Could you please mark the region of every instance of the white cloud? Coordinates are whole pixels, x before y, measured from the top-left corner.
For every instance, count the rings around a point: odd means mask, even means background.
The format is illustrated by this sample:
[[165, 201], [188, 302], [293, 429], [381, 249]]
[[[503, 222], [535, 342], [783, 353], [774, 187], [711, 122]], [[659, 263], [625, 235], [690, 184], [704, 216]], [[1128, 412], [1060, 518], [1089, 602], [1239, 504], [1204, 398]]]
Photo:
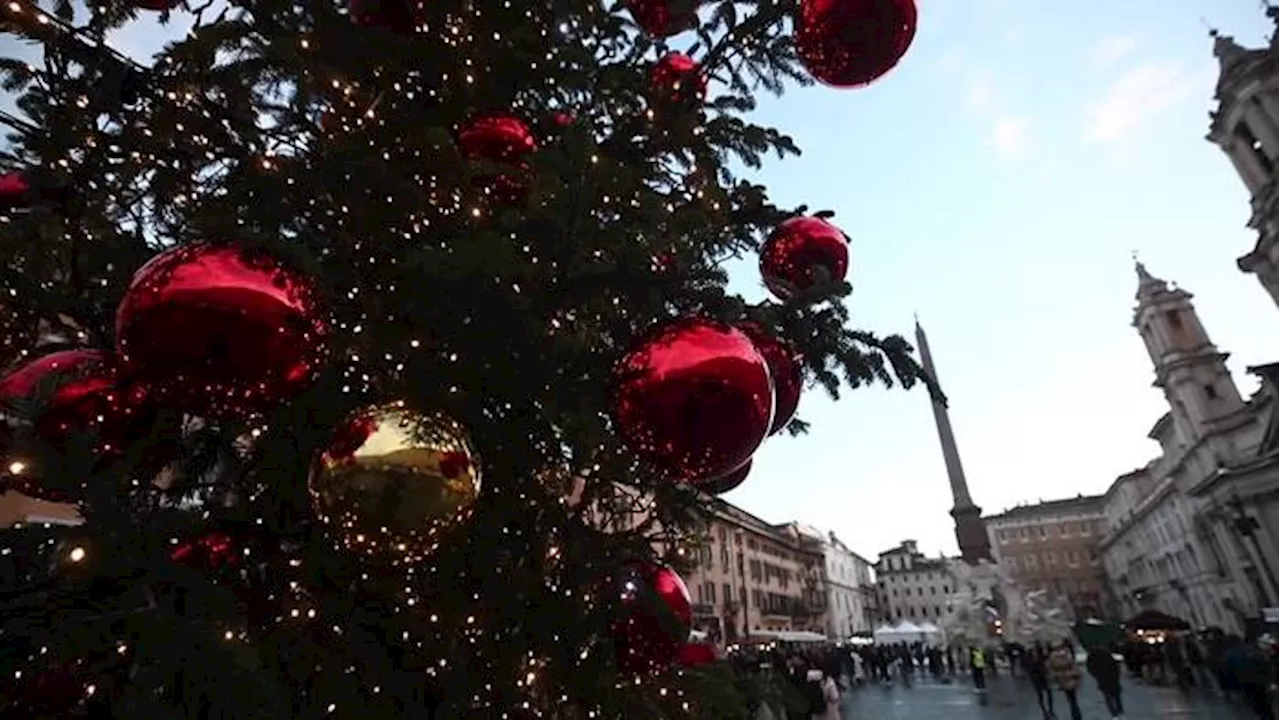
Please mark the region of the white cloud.
[[1114, 142], [1126, 136], [1154, 116], [1174, 106], [1192, 94], [1199, 84], [1197, 76], [1176, 62], [1159, 62], [1141, 65], [1125, 72], [1115, 79], [1100, 99], [1088, 108], [1087, 140], [1098, 142]]
[[963, 105], [969, 112], [975, 114], [984, 114], [990, 111], [994, 103], [996, 91], [994, 77], [988, 72], [977, 72], [970, 79]]
[[1090, 51], [1090, 61], [1097, 68], [1104, 69], [1114, 65], [1132, 52], [1138, 45], [1137, 38], [1130, 36], [1112, 36], [1104, 39]]
[[1009, 160], [1016, 160], [1025, 157], [1028, 151], [1028, 123], [1027, 118], [1020, 116], [1004, 116], [996, 120], [992, 126], [989, 139], [991, 145], [1001, 158]]
[[939, 73], [945, 77], [951, 77], [962, 69], [968, 54], [967, 48], [960, 46], [955, 46], [950, 48], [942, 54], [937, 62], [937, 68]]

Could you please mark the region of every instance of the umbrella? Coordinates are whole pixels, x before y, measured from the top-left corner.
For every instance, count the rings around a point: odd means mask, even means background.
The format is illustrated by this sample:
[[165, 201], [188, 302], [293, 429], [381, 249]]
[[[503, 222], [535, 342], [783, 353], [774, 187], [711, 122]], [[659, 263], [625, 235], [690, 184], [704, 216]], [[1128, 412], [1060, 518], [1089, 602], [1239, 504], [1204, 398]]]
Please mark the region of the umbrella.
[[1126, 626], [1133, 630], [1156, 631], [1176, 631], [1189, 630], [1191, 626], [1186, 621], [1157, 610], [1152, 609], [1143, 611], [1127, 621]]

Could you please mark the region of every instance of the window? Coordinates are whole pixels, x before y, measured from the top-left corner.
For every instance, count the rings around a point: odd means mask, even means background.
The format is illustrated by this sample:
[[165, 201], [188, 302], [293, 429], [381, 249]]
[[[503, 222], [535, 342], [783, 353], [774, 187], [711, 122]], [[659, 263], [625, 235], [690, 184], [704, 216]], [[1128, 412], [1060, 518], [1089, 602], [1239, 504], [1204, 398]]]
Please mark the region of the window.
[[917, 596], [923, 596], [923, 588], [918, 586], [917, 591]]
[[949, 592], [949, 587], [945, 585], [942, 587], [942, 591], [945, 595]]
[[1183, 323], [1179, 311], [1175, 310], [1170, 310], [1165, 313], [1166, 320], [1171, 328], [1176, 331], [1183, 329]]
[[1041, 539], [1047, 537], [1047, 530], [1045, 526], [1042, 525], [1037, 528], [1038, 534]]
[[936, 586], [932, 586], [928, 589], [930, 589], [930, 595], [933, 596], [937, 594], [936, 591]]
[[1218, 394], [1216, 388], [1212, 384], [1204, 385], [1204, 392], [1208, 400], [1213, 400], [1218, 399]]
[[726, 604], [732, 602], [733, 598], [732, 585], [727, 583], [722, 585], [722, 590], [723, 598]]
[[706, 603], [715, 605], [716, 601], [716, 587], [714, 583], [707, 583]]

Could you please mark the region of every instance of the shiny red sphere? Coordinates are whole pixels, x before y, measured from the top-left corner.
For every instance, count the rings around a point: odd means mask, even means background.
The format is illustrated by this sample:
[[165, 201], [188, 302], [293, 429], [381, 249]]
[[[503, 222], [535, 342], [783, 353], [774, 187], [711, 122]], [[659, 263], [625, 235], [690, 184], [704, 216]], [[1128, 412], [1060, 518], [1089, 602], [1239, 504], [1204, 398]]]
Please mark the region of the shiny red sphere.
[[752, 460], [748, 460], [745, 464], [721, 477], [702, 483], [697, 488], [708, 495], [720, 495], [728, 492], [740, 486], [747, 478], [752, 467]]
[[229, 534], [219, 531], [214, 531], [202, 535], [198, 535], [177, 544], [171, 548], [169, 555], [170, 560], [178, 564], [207, 572], [220, 571], [225, 568], [234, 568], [240, 565], [243, 551]]
[[697, 10], [700, 4], [699, 0], [626, 0], [626, 5], [638, 26], [649, 36], [661, 38], [672, 36], [696, 26], [698, 21]]
[[767, 365], [747, 336], [730, 325], [696, 316], [674, 320], [649, 335], [624, 357], [615, 369], [617, 384], [615, 417], [620, 435], [632, 451], [666, 471], [673, 480], [696, 483], [714, 479], [744, 464], [767, 436], [772, 422], [774, 393]]
[[815, 217], [794, 217], [779, 224], [765, 241], [760, 254], [760, 271], [766, 285], [779, 299], [786, 300], [798, 291], [808, 290], [823, 280], [838, 282], [845, 280], [849, 263], [848, 241], [840, 230], [823, 219]]
[[474, 117], [463, 123], [456, 132], [457, 143], [464, 156], [470, 159], [481, 159], [497, 162], [513, 163], [518, 162], [537, 149], [537, 142], [530, 128], [522, 119], [506, 114], [489, 114]]
[[767, 332], [756, 323], [742, 323], [738, 327], [751, 339], [757, 350], [768, 365], [775, 392], [774, 414], [770, 433], [775, 434], [788, 424], [794, 416], [799, 403], [803, 387], [803, 375], [800, 355], [789, 343]]
[[706, 643], [686, 643], [678, 652], [677, 661], [684, 667], [696, 667], [713, 663], [716, 659], [716, 653], [714, 647]]
[[914, 0], [802, 0], [794, 36], [796, 51], [801, 62], [815, 79], [830, 86], [844, 88], [863, 86], [886, 74], [900, 61], [913, 40], [917, 25], [917, 8]]
[[350, 0], [349, 11], [354, 24], [365, 26], [382, 27], [399, 34], [412, 34], [423, 21], [421, 4], [422, 0]]
[[653, 99], [658, 103], [684, 105], [702, 101], [706, 96], [707, 80], [698, 63], [687, 55], [677, 52], [670, 52], [658, 60], [650, 69], [649, 80]]
[[[28, 362], [0, 380], [0, 407], [36, 401], [48, 382], [51, 394], [45, 397], [40, 416], [31, 418], [35, 435], [45, 442], [58, 446], [74, 433], [90, 432], [96, 435], [98, 453], [114, 453], [133, 440], [139, 425], [149, 418], [140, 390], [126, 386], [121, 380], [113, 357], [102, 351], [83, 349], [55, 352]], [[33, 482], [23, 482], [18, 478], [14, 488], [32, 497], [58, 501], [71, 501], [75, 499], [62, 489], [44, 488]]]
[[635, 673], [653, 673], [668, 668], [678, 657], [679, 651], [687, 641], [692, 625], [692, 598], [683, 580], [673, 569], [653, 563], [636, 563], [627, 567], [621, 581], [621, 616], [612, 626], [611, 631], [618, 664], [624, 670]]
[[195, 415], [212, 417], [252, 415], [296, 396], [308, 387], [326, 355], [327, 325], [321, 316], [315, 287], [310, 279], [285, 267], [261, 250], [225, 245], [197, 244], [172, 249], [158, 255], [137, 271], [116, 313], [117, 348], [127, 370], [154, 391], [157, 401]]

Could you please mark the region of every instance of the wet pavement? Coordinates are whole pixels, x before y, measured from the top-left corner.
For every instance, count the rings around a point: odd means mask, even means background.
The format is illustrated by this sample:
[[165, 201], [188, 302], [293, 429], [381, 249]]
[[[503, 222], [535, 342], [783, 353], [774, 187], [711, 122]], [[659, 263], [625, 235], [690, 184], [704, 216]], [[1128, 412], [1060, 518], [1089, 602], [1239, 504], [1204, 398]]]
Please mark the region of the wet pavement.
[[[975, 694], [967, 678], [946, 685], [932, 680], [914, 683], [908, 688], [899, 683], [891, 687], [866, 686], [844, 692], [844, 720], [1038, 720], [1043, 717], [1037, 704], [1035, 692], [1024, 678], [1011, 678], [1006, 674], [989, 681], [986, 695]], [[1149, 686], [1129, 682], [1122, 688], [1126, 720], [1155, 720], [1159, 718], [1174, 718], [1178, 720], [1249, 720], [1256, 717], [1239, 704], [1196, 690], [1186, 693], [1174, 688]], [[1083, 720], [1107, 720], [1111, 717], [1092, 679], [1085, 678], [1078, 692]], [[1070, 716], [1065, 697], [1059, 690], [1054, 693], [1054, 708], [1058, 719], [1069, 720]]]

